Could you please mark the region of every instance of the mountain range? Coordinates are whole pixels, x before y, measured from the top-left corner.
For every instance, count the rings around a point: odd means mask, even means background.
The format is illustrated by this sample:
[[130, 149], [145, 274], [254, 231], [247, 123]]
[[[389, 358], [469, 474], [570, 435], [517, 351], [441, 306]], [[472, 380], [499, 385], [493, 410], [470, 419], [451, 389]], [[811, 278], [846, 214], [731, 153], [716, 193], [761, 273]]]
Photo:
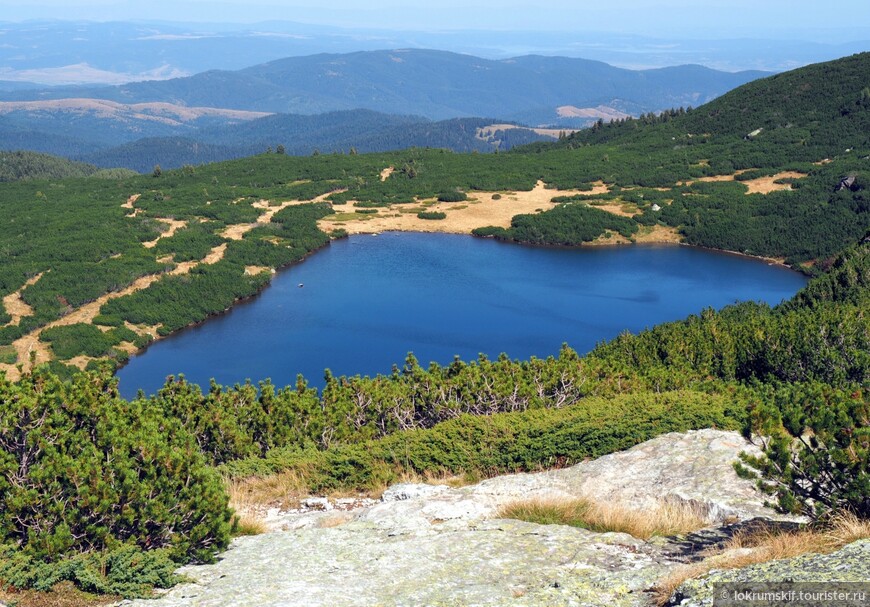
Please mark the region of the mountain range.
[[[61, 155], [105, 166], [122, 166], [143, 171], [158, 163], [165, 167], [235, 158], [280, 145], [293, 154], [340, 150], [379, 151], [413, 146], [450, 148], [456, 151], [491, 151], [537, 140], [556, 138], [558, 130], [584, 127], [600, 119], [607, 121], [675, 107], [701, 104], [764, 74], [752, 71], [729, 73], [694, 65], [636, 71], [612, 67], [601, 62], [560, 57], [526, 56], [499, 61], [441, 51], [407, 49], [291, 57], [235, 71], [214, 70], [188, 77], [138, 82], [108, 87], [62, 87], [0, 91], [0, 149], [25, 149]], [[522, 125], [557, 129], [553, 131], [513, 127]], [[508, 124], [511, 128], [494, 129], [482, 130], [494, 124]]]
[[[551, 31], [524, 31], [484, 29], [423, 31], [336, 27], [289, 21], [250, 24], [186, 23], [159, 21], [69, 21], [41, 20], [24, 22], [0, 21], [0, 91], [24, 82], [38, 82], [44, 85], [85, 84], [118, 84], [149, 79], [168, 79], [216, 69], [234, 70], [291, 56], [399, 48], [434, 48], [498, 60], [528, 54], [588, 58], [635, 70], [683, 64], [697, 64], [728, 71], [751, 69], [781, 71], [866, 50], [868, 41], [860, 42], [861, 28], [839, 28], [821, 36], [799, 31], [788, 40], [756, 32], [756, 38], [716, 39], [668, 35], [661, 32], [646, 36], [606, 30], [606, 25], [591, 23], [585, 30]], [[8, 9], [3, 17], [11, 19]]]
[[418, 115], [435, 120], [460, 117], [487, 116], [534, 125], [553, 125], [564, 121], [559, 108], [591, 108], [602, 106], [633, 114], [704, 103], [740, 85], [766, 74], [756, 71], [729, 73], [694, 65], [645, 70], [628, 70], [589, 60], [560, 57], [527, 56], [496, 60], [436, 50], [399, 49], [285, 58], [239, 70], [212, 70], [188, 77], [137, 82], [111, 87], [69, 87], [3, 92], [0, 98], [6, 101], [39, 101], [78, 98], [99, 99], [127, 104], [158, 103], [262, 112], [311, 114], [350, 109], [369, 109], [390, 114]]

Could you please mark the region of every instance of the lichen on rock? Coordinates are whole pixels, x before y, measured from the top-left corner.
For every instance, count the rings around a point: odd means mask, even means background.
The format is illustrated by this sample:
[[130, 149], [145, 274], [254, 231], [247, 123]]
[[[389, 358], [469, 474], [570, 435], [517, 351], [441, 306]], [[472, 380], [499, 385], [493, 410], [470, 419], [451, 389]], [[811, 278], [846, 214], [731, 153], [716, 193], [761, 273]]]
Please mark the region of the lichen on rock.
[[686, 559], [677, 540], [642, 541], [623, 533], [597, 533], [564, 525], [541, 525], [496, 517], [501, 507], [513, 501], [535, 497], [589, 497], [602, 500], [625, 501], [640, 509], [664, 498], [687, 500], [702, 505], [712, 524], [721, 523], [722, 517], [774, 516], [750, 482], [737, 477], [732, 465], [742, 451], [752, 448], [738, 433], [711, 430], [665, 435], [630, 449], [562, 470], [501, 476], [462, 488], [406, 484], [390, 487], [380, 502], [337, 513], [320, 500], [313, 500], [311, 510], [270, 516], [271, 534], [239, 538], [216, 564], [181, 568], [194, 583], [181, 585], [155, 601], [125, 603], [131, 607], [290, 606], [496, 606], [549, 607], [583, 605], [615, 607], [650, 604], [652, 586]]

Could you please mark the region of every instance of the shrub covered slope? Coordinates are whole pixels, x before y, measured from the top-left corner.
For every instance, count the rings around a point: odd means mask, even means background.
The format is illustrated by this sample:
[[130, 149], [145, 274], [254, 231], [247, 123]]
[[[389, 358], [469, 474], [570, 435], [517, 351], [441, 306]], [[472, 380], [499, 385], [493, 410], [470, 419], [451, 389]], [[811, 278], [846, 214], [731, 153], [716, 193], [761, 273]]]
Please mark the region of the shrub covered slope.
[[[168, 333], [257, 291], [269, 276], [250, 267], [280, 267], [329, 242], [315, 222], [350, 198], [375, 206], [457, 191], [531, 189], [538, 180], [562, 187], [587, 187], [598, 180], [612, 185], [607, 196], [638, 209], [634, 217], [605, 218], [582, 194], [541, 215], [516, 218], [506, 237], [544, 243], [585, 241], [598, 228], [630, 235], [649, 225], [679, 226], [687, 241], [815, 262], [816, 278], [791, 301], [776, 307], [743, 303], [620, 337], [582, 357], [566, 346], [557, 357], [516, 361], [504, 357], [423, 367], [412, 355], [390, 373], [375, 377], [328, 377], [323, 391], [311, 390], [303, 377], [285, 389], [270, 384], [198, 387], [175, 377], [154, 397], [121, 400], [107, 371], [77, 374], [65, 382], [47, 368], [25, 369], [20, 382], [0, 381], [0, 583], [41, 589], [67, 579], [85, 589], [134, 595], [173, 582], [172, 563], [208, 559], [226, 545], [233, 525], [218, 470], [232, 478], [290, 470], [304, 475], [309, 490], [374, 488], [408, 473], [447, 471], [478, 476], [566, 464], [627, 447], [666, 431], [705, 427], [739, 428], [768, 436], [766, 458], [744, 462], [743, 473], [756, 476], [782, 508], [821, 519], [843, 508], [867, 518], [870, 354], [870, 248], [867, 192], [867, 130], [846, 149], [839, 135], [856, 138], [867, 115], [858, 81], [849, 77], [812, 89], [805, 86], [840, 73], [836, 65], [808, 68], [733, 94], [718, 111], [705, 108], [667, 118], [605, 126], [555, 146], [493, 156], [462, 156], [435, 150], [296, 158], [273, 154], [216, 165], [114, 179], [46, 179], [0, 184], [0, 208], [8, 221], [0, 236], [6, 262], [0, 270], [2, 295], [15, 293], [33, 310], [0, 329], [4, 346], [108, 293], [115, 294], [142, 276], [154, 278], [143, 290], [108, 299], [95, 322], [47, 327], [42, 336], [59, 358], [105, 352], [137, 339], [139, 325], [158, 325]], [[727, 127], [728, 108], [792, 87], [819, 92], [817, 115], [781, 110], [792, 126], [768, 123], [758, 136], [746, 138], [744, 126]], [[790, 167], [805, 173], [790, 191], [746, 195], [743, 183], [710, 183], [696, 180], [737, 166], [772, 174]], [[325, 194], [328, 201], [274, 208], [262, 201], [312, 200]], [[862, 55], [842, 60], [849, 75], [870, 60]], [[787, 139], [804, 128], [806, 145]], [[854, 97], [846, 112], [829, 108]], [[855, 175], [849, 187], [836, 189], [846, 175]], [[384, 167], [396, 168], [390, 179], [380, 179]], [[158, 239], [172, 223], [175, 234]], [[772, 132], [771, 146], [758, 138]], [[271, 208], [271, 221], [257, 222]]]

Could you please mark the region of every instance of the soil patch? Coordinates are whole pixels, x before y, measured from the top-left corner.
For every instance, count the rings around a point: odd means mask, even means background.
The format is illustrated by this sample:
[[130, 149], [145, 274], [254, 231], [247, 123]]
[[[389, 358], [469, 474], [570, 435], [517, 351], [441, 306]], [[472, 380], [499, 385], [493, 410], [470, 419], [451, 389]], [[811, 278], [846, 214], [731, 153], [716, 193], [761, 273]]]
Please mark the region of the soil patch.
[[774, 191], [791, 190], [791, 185], [787, 183], [775, 183], [776, 181], [787, 178], [798, 179], [805, 177], [806, 174], [793, 171], [777, 173], [776, 175], [765, 177], [752, 180], [744, 181], [748, 188], [747, 194], [757, 193], [766, 194]]
[[137, 200], [141, 197], [141, 194], [134, 194], [129, 197], [125, 203], [121, 205], [122, 208], [129, 209], [134, 209], [134, 205]]
[[7, 313], [10, 315], [11, 319], [7, 326], [17, 326], [23, 317], [30, 316], [34, 313], [32, 307], [21, 298], [21, 295], [26, 288], [33, 285], [42, 277], [44, 273], [40, 273], [27, 281], [24, 285], [19, 289], [3, 298], [3, 305]]

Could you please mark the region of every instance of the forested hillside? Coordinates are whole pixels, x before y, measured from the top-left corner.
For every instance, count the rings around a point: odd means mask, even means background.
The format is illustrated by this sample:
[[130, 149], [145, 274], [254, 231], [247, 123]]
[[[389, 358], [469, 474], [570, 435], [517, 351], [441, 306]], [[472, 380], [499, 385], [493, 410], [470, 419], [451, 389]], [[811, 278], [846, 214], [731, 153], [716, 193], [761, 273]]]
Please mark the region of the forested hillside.
[[92, 175], [99, 170], [95, 166], [71, 161], [49, 155], [32, 152], [16, 151], [0, 152], [0, 182], [16, 181], [26, 179], [62, 179], [68, 177], [83, 177]]
[[[120, 115], [106, 114], [101, 105], [91, 108], [83, 101], [83, 107], [76, 106], [55, 114], [50, 108], [42, 111], [10, 113], [0, 117], [0, 150], [30, 150], [59, 155], [105, 168], [123, 167], [145, 173], [158, 164], [163, 168], [176, 168], [244, 157], [279, 148], [290, 155], [309, 155], [315, 152], [376, 152], [418, 147], [444, 148], [459, 152], [484, 152], [505, 151], [514, 146], [555, 139], [555, 134], [540, 134], [529, 128], [504, 128], [504, 121], [482, 118], [460, 118], [435, 122], [419, 116], [390, 115], [367, 110], [351, 110], [314, 115], [278, 114], [242, 120], [230, 117], [191, 121], [161, 119], [158, 109], [170, 113], [166, 108], [156, 108], [157, 115], [137, 114], [141, 109]], [[499, 123], [503, 126], [483, 137], [478, 131]], [[187, 109], [173, 105], [172, 110], [183, 114]]]
[[505, 151], [515, 146], [543, 140], [555, 140], [552, 136], [538, 134], [529, 128], [513, 128], [495, 131], [490, 137], [480, 137], [477, 130], [496, 124], [496, 120], [480, 118], [456, 119], [434, 122], [418, 117], [384, 115], [366, 110], [356, 110], [309, 116], [278, 114], [234, 125], [193, 131], [186, 137], [170, 137], [139, 139], [120, 146], [77, 156], [77, 158], [102, 167], [120, 166], [147, 173], [158, 163], [163, 168], [175, 168], [250, 156], [270, 149], [293, 155], [309, 155], [313, 153], [353, 152], [364, 153], [397, 150], [412, 147], [444, 148], [457, 152], [484, 152]]
[[[109, 178], [45, 176], [38, 156], [16, 173], [43, 177], [0, 183], [2, 328], [0, 335], [0, 508], [0, 582], [6, 587], [47, 589], [64, 580], [88, 590], [134, 596], [178, 581], [171, 573], [177, 563], [212, 559], [238, 527], [221, 480], [290, 471], [306, 491], [373, 489], [412, 475], [450, 473], [480, 476], [564, 465], [631, 446], [664, 432], [715, 426], [768, 436], [764, 458], [748, 458], [740, 473], [756, 477], [784, 511], [804, 514], [820, 525], [842, 511], [870, 519], [868, 425], [870, 418], [870, 295], [870, 134], [864, 82], [870, 54], [789, 73], [736, 91], [714, 106], [611, 125], [546, 146], [539, 144], [505, 154], [459, 154], [424, 148], [377, 154], [323, 153], [300, 157], [272, 152], [230, 162]], [[513, 194], [542, 187], [554, 188], [545, 212], [518, 214], [509, 227], [483, 227], [482, 234], [523, 242], [573, 244], [599, 240], [627, 242], [663, 232], [695, 244], [781, 258], [817, 275], [793, 300], [776, 307], [743, 303], [617, 338], [582, 356], [566, 345], [556, 358], [515, 361], [505, 357], [423, 366], [412, 356], [376, 377], [327, 377], [323, 391], [310, 388], [304, 376], [285, 388], [267, 382], [201, 387], [174, 377], [154, 396], [122, 400], [110, 370], [150, 340], [218, 313], [261, 289], [278, 269], [345, 235], [339, 226], [325, 234], [318, 221], [435, 204], [440, 199], [448, 215], [474, 205], [511, 205]]]

